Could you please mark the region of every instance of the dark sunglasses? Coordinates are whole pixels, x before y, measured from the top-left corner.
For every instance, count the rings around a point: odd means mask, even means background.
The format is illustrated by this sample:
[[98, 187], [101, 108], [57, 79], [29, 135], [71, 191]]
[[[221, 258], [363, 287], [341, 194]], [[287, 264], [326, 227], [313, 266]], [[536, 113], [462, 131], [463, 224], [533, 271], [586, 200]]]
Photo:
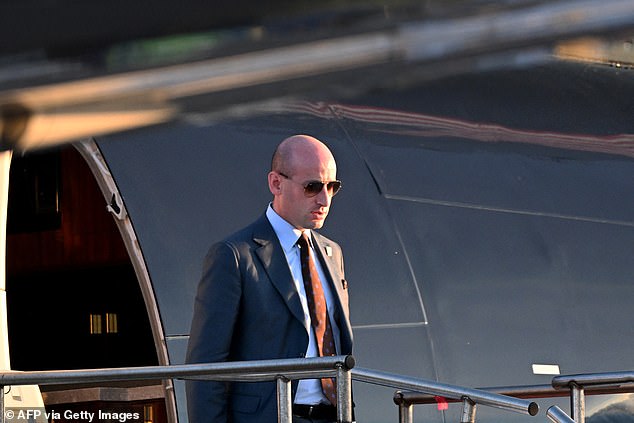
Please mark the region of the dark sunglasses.
[[330, 196], [336, 195], [342, 186], [342, 182], [338, 180], [326, 182], [318, 181], [309, 181], [303, 184], [295, 181], [288, 176], [281, 172], [276, 172], [283, 177], [295, 183], [302, 185], [304, 189], [304, 195], [307, 197], [313, 197], [320, 193], [326, 185], [327, 191]]

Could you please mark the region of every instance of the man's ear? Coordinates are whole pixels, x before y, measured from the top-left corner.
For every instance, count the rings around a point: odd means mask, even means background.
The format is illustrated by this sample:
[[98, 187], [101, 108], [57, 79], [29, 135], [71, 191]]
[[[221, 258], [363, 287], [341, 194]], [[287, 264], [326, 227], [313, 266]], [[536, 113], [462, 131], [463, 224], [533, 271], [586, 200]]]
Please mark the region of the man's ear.
[[268, 175], [268, 181], [269, 189], [273, 195], [279, 195], [281, 192], [281, 178], [279, 174], [275, 172], [271, 171]]

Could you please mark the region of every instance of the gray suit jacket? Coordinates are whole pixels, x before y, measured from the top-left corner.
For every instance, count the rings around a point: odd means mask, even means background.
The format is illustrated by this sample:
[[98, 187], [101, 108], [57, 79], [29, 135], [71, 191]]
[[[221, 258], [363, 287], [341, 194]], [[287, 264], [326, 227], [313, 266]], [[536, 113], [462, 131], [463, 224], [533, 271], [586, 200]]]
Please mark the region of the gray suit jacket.
[[[192, 363], [276, 359], [304, 357], [308, 343], [308, 335], [304, 325], [304, 313], [282, 248], [267, 218], [263, 215], [252, 224], [221, 242], [212, 246], [205, 259], [202, 276], [196, 297], [186, 361]], [[187, 385], [189, 423], [237, 423], [256, 422], [271, 423], [277, 420], [276, 382], [239, 382], [233, 383], [189, 381]], [[315, 246], [335, 299], [334, 317], [340, 330], [340, 354], [352, 354], [352, 332], [349, 320], [348, 296], [341, 250], [337, 244], [313, 231]], [[292, 385], [292, 394], [294, 398], [297, 386], [297, 380]]]

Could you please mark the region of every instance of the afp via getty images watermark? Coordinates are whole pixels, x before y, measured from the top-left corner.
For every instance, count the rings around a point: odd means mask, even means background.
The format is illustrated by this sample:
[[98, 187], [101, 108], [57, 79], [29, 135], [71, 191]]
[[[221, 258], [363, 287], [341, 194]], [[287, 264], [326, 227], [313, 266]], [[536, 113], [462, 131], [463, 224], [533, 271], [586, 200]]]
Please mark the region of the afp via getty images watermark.
[[100, 410], [82, 411], [65, 409], [61, 410], [53, 409], [47, 410], [43, 408], [5, 408], [4, 413], [4, 422], [9, 423], [44, 423], [42, 422], [57, 423], [71, 422], [80, 423], [101, 423], [105, 422], [132, 423], [143, 423], [143, 417], [142, 413], [134, 411], [122, 411]]

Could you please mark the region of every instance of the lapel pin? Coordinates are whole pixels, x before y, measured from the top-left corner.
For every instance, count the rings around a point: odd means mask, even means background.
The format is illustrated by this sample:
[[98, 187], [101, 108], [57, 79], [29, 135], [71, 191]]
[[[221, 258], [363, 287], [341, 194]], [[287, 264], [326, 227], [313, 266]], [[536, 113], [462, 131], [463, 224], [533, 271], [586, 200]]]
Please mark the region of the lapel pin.
[[328, 245], [326, 246], [325, 247], [325, 251], [328, 257], [332, 257], [332, 248]]

